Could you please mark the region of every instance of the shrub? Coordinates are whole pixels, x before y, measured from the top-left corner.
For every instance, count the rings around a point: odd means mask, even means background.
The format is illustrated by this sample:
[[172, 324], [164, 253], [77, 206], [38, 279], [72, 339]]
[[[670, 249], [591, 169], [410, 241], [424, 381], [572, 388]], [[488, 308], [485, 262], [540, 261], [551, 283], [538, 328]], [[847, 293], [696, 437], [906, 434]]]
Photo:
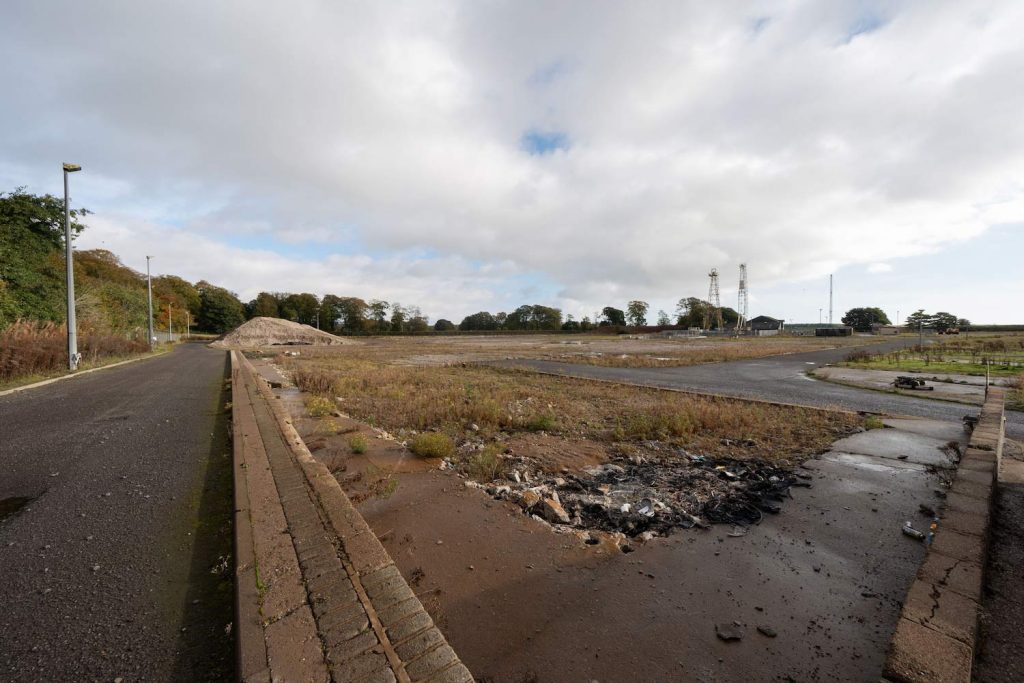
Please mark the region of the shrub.
[[409, 446], [410, 450], [421, 457], [430, 458], [443, 458], [450, 457], [454, 452], [454, 445], [450, 437], [446, 434], [439, 432], [426, 432], [421, 433], [414, 437]]
[[503, 464], [500, 454], [504, 450], [504, 446], [498, 443], [489, 443], [482, 450], [473, 453], [466, 458], [466, 468], [470, 476], [479, 481], [491, 481], [498, 478], [502, 474]]
[[368, 441], [364, 435], [360, 434], [355, 434], [349, 438], [348, 443], [352, 453], [357, 454], [365, 453], [368, 449]]
[[881, 429], [885, 427], [883, 420], [879, 417], [875, 415], [870, 415], [865, 418], [864, 427], [869, 430], [877, 429]]
[[532, 416], [526, 423], [525, 428], [531, 431], [551, 431], [555, 429], [557, 424], [553, 415], [544, 413]]
[[332, 401], [322, 396], [308, 396], [305, 401], [306, 410], [310, 417], [318, 418], [332, 414], [336, 408]]
[[846, 355], [846, 362], [868, 362], [872, 357], [873, 355], [863, 350], [855, 350]]
[[[65, 326], [47, 322], [19, 320], [0, 331], [0, 382], [11, 380], [21, 377], [63, 371], [67, 366], [67, 334]], [[110, 357], [141, 353], [148, 351], [148, 345], [143, 341], [130, 339], [125, 335], [80, 324], [78, 332], [78, 348], [85, 366]]]

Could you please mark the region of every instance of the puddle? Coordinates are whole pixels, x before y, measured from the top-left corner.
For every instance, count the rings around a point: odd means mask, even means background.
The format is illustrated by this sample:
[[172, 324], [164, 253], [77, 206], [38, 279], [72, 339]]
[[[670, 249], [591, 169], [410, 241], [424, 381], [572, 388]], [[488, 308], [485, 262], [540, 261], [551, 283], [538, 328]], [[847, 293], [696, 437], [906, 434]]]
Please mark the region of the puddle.
[[20, 512], [26, 505], [35, 499], [31, 497], [8, 497], [10, 498], [0, 499], [0, 523], [8, 518]]

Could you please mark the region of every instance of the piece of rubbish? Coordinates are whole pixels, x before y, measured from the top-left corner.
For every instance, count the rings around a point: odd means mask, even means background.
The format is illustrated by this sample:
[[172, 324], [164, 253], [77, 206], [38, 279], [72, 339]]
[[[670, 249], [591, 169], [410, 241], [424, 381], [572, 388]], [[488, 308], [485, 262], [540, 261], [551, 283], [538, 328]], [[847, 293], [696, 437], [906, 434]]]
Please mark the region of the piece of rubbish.
[[621, 513], [627, 513], [629, 512], [631, 507], [629, 503], [623, 503], [620, 508]]
[[922, 541], [926, 539], [926, 534], [914, 528], [909, 520], [908, 520], [902, 528], [902, 533], [907, 536], [916, 540]]
[[763, 635], [770, 638], [774, 638], [777, 636], [777, 632], [769, 626], [763, 625], [757, 626], [757, 631]]
[[722, 640], [728, 642], [741, 640], [743, 636], [743, 629], [738, 625], [734, 623], [722, 623], [714, 625], [717, 637]]

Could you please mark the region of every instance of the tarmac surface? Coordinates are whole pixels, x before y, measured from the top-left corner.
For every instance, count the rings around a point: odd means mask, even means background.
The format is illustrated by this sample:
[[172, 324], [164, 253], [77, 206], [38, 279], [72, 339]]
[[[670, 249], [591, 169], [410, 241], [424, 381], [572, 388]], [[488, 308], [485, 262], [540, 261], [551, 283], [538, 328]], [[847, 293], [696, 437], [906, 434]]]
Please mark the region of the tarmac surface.
[[231, 468], [226, 419], [223, 410], [227, 354], [197, 345], [185, 345], [165, 355], [0, 398], [0, 606], [0, 681], [226, 680], [233, 679], [232, 637], [225, 629], [232, 620], [230, 505]]
[[[977, 408], [954, 403], [852, 387], [816, 380], [806, 375], [807, 370], [843, 360], [856, 346], [835, 349], [770, 357], [759, 359], [667, 368], [621, 368], [527, 359], [500, 361], [494, 365], [525, 367], [544, 372], [593, 379], [720, 395], [821, 407], [835, 407], [872, 413], [913, 416], [940, 420], [959, 421], [965, 414], [976, 414]], [[1007, 411], [1007, 435], [1015, 438], [1024, 438], [1024, 412]], [[872, 350], [884, 351], [916, 343], [916, 339], [870, 345]]]

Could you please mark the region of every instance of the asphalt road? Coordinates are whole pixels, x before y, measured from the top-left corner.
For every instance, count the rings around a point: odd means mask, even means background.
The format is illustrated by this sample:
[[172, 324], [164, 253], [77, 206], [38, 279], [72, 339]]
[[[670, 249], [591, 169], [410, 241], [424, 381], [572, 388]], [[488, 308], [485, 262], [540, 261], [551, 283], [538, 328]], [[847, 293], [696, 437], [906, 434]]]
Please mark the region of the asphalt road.
[[231, 569], [231, 471], [226, 417], [223, 412], [226, 353], [186, 344], [169, 354], [0, 398], [0, 550], [0, 681], [225, 680], [233, 678]]
[[[806, 371], [818, 366], [843, 360], [850, 352], [851, 347], [747, 360], [682, 367], [656, 368], [620, 368], [526, 359], [502, 361], [497, 365], [528, 367], [540, 371], [579, 377], [665, 388], [822, 407], [838, 407], [852, 410], [884, 414], [913, 416], [958, 421], [965, 415], [977, 413], [977, 408], [968, 405], [862, 389], [816, 380], [807, 376]], [[1024, 437], [1024, 412], [1007, 412], [1007, 432], [1017, 438]], [[903, 340], [870, 347], [879, 351], [917, 342]]]

